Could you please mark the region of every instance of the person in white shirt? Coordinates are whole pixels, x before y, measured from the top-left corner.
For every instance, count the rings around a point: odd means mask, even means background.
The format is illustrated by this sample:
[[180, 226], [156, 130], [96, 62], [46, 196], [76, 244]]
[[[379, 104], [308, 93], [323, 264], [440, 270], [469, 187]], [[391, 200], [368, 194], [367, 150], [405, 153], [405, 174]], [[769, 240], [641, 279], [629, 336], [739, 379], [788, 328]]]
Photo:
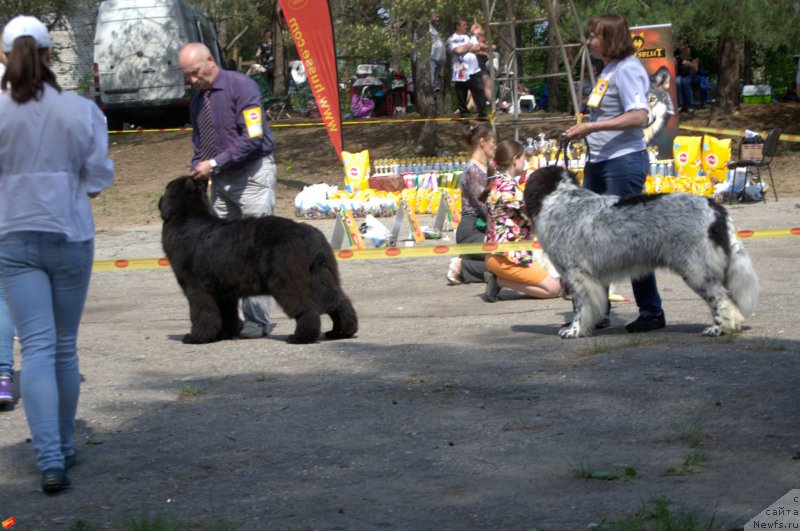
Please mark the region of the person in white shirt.
[[456, 25], [454, 34], [448, 40], [448, 48], [452, 55], [452, 79], [455, 88], [459, 113], [462, 118], [470, 117], [470, 112], [467, 106], [467, 93], [471, 93], [477, 109], [477, 115], [479, 119], [486, 118], [486, 102], [482, 74], [475, 52], [485, 49], [485, 45], [481, 45], [476, 38], [467, 34], [468, 22], [464, 19], [460, 19]]
[[44, 493], [52, 494], [70, 487], [67, 471], [76, 461], [74, 434], [80, 383], [77, 349], [77, 333], [87, 294], [93, 261], [94, 225], [89, 200], [111, 185], [114, 177], [113, 163], [108, 157], [108, 140], [106, 124], [100, 109], [89, 99], [61, 90], [50, 67], [51, 43], [47, 28], [34, 16], [16, 16], [3, 28], [2, 47], [8, 58], [7, 70], [0, 81], [0, 169], [0, 275], [22, 348], [22, 397]]

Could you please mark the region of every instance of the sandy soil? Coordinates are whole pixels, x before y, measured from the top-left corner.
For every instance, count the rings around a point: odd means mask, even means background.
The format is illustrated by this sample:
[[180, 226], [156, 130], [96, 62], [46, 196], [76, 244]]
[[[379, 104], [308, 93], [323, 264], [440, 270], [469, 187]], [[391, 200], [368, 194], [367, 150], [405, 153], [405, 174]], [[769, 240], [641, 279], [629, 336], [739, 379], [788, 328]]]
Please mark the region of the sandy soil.
[[[133, 133], [119, 134], [112, 137], [111, 154], [116, 163], [117, 177], [115, 185], [95, 202], [96, 224], [100, 230], [121, 226], [137, 226], [160, 223], [157, 212], [153, 207], [169, 179], [186, 173], [191, 156], [190, 133]], [[276, 160], [279, 166], [276, 211], [280, 215], [294, 217], [294, 198], [306, 185], [318, 183], [343, 184], [343, 172], [323, 127], [297, 127], [304, 119], [293, 119], [274, 123], [272, 130], [278, 145]], [[372, 159], [413, 156], [414, 141], [422, 126], [419, 122], [365, 120], [359, 123], [343, 126], [345, 149], [352, 152], [368, 149]], [[800, 134], [800, 104], [744, 105], [739, 115], [722, 117], [718, 111], [708, 108], [680, 117], [684, 123], [706, 127], [761, 131], [780, 126], [785, 133]], [[773, 166], [776, 185], [781, 195], [800, 196], [800, 142], [781, 142]], [[440, 152], [454, 154], [463, 152], [465, 148], [460, 142], [461, 122], [439, 122]], [[540, 131], [554, 137], [566, 127], [565, 123], [526, 125], [521, 130], [520, 138], [535, 137]], [[505, 124], [509, 116], [503, 115], [497, 132], [502, 137], [513, 137], [513, 126]], [[533, 117], [542, 117], [544, 113], [534, 113]]]

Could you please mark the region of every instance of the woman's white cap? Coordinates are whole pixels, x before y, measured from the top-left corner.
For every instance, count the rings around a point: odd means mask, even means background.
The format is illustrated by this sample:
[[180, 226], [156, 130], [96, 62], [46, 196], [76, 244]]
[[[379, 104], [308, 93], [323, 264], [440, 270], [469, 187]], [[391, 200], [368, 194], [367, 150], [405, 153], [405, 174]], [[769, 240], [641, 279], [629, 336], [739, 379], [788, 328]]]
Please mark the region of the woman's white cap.
[[34, 38], [38, 48], [50, 48], [52, 44], [47, 27], [36, 17], [24, 15], [19, 15], [10, 20], [3, 29], [2, 39], [3, 47], [3, 51], [7, 53], [11, 52], [14, 41], [18, 38], [28, 36]]

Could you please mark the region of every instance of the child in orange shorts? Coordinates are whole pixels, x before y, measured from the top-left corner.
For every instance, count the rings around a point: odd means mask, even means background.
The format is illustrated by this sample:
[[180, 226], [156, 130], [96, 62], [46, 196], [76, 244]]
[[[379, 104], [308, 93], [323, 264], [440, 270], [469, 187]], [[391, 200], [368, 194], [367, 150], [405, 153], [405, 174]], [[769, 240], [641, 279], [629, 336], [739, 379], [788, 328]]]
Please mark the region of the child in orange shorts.
[[[526, 160], [523, 145], [515, 141], [504, 141], [497, 148], [495, 160], [498, 171], [493, 177], [488, 188], [485, 199], [489, 212], [487, 240], [493, 242], [511, 242], [531, 239], [531, 222], [524, 211], [523, 192], [516, 178], [522, 173]], [[560, 280], [550, 275], [548, 271], [537, 259], [533, 250], [521, 250], [486, 255], [486, 261], [488, 271], [485, 275], [487, 285], [484, 299], [488, 302], [498, 301], [500, 288], [509, 288], [534, 298], [544, 299], [558, 297], [561, 291]]]

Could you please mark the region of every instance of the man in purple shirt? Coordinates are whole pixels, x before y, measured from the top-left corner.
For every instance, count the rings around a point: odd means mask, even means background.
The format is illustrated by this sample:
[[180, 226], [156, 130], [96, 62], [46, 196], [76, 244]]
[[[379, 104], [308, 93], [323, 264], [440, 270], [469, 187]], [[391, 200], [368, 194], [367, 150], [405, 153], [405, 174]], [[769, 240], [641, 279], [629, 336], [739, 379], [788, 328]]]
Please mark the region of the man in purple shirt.
[[[260, 92], [256, 83], [244, 74], [221, 69], [206, 46], [201, 43], [189, 43], [179, 53], [179, 64], [188, 82], [199, 90], [190, 104], [190, 118], [193, 125], [192, 142], [194, 153], [191, 163], [191, 175], [196, 179], [204, 181], [211, 179], [211, 205], [217, 216], [223, 219], [236, 219], [272, 215], [275, 201], [276, 168], [273, 154], [275, 145], [264, 116]], [[243, 321], [240, 338], [259, 338], [270, 332], [269, 312], [270, 297], [253, 297], [241, 300], [240, 317]]]

